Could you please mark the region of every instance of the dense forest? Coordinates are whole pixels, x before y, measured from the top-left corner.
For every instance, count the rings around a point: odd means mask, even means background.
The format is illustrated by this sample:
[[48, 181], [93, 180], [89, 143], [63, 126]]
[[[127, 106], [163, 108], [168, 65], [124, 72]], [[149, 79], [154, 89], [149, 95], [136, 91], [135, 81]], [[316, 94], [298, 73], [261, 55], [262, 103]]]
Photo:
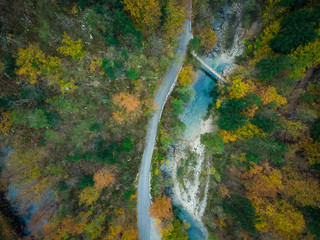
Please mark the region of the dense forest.
[[175, 49], [177, 36], [185, 19], [185, 3], [181, 1], [163, 1], [147, 0], [142, 3], [133, 0], [117, 1], [88, 0], [66, 1], [20, 1], [2, 1], [0, 17], [1, 47], [0, 108], [1, 114], [0, 129], [2, 150], [9, 146], [13, 149], [1, 171], [1, 190], [5, 192], [15, 188], [14, 201], [20, 208], [18, 214], [26, 216], [25, 233], [37, 239], [138, 239], [136, 224], [136, 181], [144, 143], [146, 124], [153, 108], [152, 99], [159, 82], [170, 64]]
[[[188, 15], [186, 0], [50, 0], [14, 1], [4, 0], [0, 4], [0, 151], [9, 153], [5, 161], [0, 161], [0, 211], [0, 239], [16, 239], [18, 233], [21, 238], [40, 239], [138, 239], [136, 204], [138, 174], [145, 142], [146, 126], [154, 108], [152, 102], [162, 78], [172, 63], [179, 34], [186, 18], [192, 19], [193, 38], [175, 88], [168, 100], [159, 127], [152, 165], [151, 192], [153, 199], [149, 214], [156, 219], [163, 239], [188, 239], [188, 225], [177, 218], [178, 210], [173, 207], [169, 192], [170, 181], [161, 168], [172, 145], [181, 137], [186, 126], [178, 117], [192, 97], [190, 85], [197, 77], [195, 71], [201, 67], [192, 56], [191, 50], [202, 56], [211, 53], [218, 41], [217, 30], [211, 26], [221, 17], [220, 9], [238, 2], [241, 6], [241, 25], [248, 33], [244, 39], [245, 49], [242, 55], [236, 57], [236, 66], [228, 76], [226, 83], [215, 84], [212, 103], [206, 116], [213, 119], [217, 131], [201, 135], [201, 143], [206, 146], [206, 158], [210, 160], [211, 168], [203, 172], [203, 176], [210, 175], [209, 197], [203, 221], [208, 230], [208, 239], [320, 239], [320, 67], [320, 4], [313, 0], [192, 0], [192, 16]], [[224, 49], [230, 48], [237, 33], [234, 27], [235, 15], [224, 18], [230, 24], [223, 36]], [[16, 212], [2, 211], [9, 201]], [[255, 25], [261, 26], [254, 34], [250, 34]], [[196, 161], [195, 156], [190, 153], [189, 159]], [[20, 221], [15, 220], [14, 214], [21, 217]], [[180, 177], [186, 177], [181, 170]], [[22, 226], [16, 226], [22, 220]]]
[[[212, 51], [211, 47], [206, 49], [204, 43], [200, 46], [206, 26], [219, 18], [220, 8], [226, 5], [241, 2], [241, 26], [246, 30], [245, 47], [243, 54], [236, 57], [236, 66], [224, 84], [216, 84], [212, 104], [207, 115], [213, 119], [218, 131], [207, 133], [201, 136], [201, 141], [206, 147], [206, 156], [211, 162], [211, 168], [203, 172], [203, 176], [209, 174], [211, 179], [208, 203], [203, 220], [209, 232], [209, 239], [320, 239], [320, 190], [319, 177], [320, 155], [320, 121], [319, 117], [320, 77], [320, 5], [315, 1], [300, 0], [234, 1], [200, 1], [194, 1], [193, 10], [193, 29], [195, 38], [190, 42], [190, 50], [198, 51], [202, 55]], [[189, 101], [193, 94], [183, 85], [192, 83], [194, 72], [199, 66], [189, 55], [179, 76], [179, 83], [172, 95], [172, 100], [166, 107], [158, 135], [157, 148], [154, 155], [153, 176], [153, 194], [157, 196], [166, 193], [170, 184], [165, 175], [161, 174], [161, 167], [168, 152], [168, 147], [181, 137], [175, 130], [179, 125], [183, 132], [184, 127], [177, 116], [183, 112], [183, 106]], [[224, 48], [228, 49], [233, 43], [236, 32], [234, 26], [230, 25], [223, 37]], [[185, 169], [197, 159], [192, 153], [188, 153]], [[233, 24], [236, 18], [232, 14], [226, 20]], [[209, 46], [214, 46], [216, 42], [212, 33]], [[252, 26], [258, 26], [259, 31], [253, 35]], [[182, 168], [181, 178], [188, 177]], [[165, 219], [162, 228], [167, 228]]]

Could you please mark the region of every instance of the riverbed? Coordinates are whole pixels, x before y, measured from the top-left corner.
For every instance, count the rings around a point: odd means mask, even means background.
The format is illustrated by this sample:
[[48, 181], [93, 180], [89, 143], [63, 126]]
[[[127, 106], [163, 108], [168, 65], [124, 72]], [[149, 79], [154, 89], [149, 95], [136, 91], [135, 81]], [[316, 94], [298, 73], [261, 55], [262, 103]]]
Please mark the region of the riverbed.
[[[181, 121], [185, 123], [186, 127], [182, 140], [175, 143], [175, 147], [171, 150], [168, 156], [168, 162], [164, 168], [168, 172], [172, 179], [172, 196], [173, 204], [178, 210], [180, 220], [185, 221], [191, 226], [187, 231], [190, 240], [202, 240], [208, 238], [208, 232], [202, 222], [202, 217], [206, 209], [207, 198], [210, 181], [210, 177], [208, 171], [210, 168], [210, 162], [205, 157], [205, 148], [200, 142], [200, 135], [206, 132], [214, 132], [216, 128], [210, 119], [204, 119], [207, 114], [209, 106], [213, 101], [211, 92], [214, 90], [216, 82], [215, 77], [210, 74], [204, 69], [197, 70], [198, 78], [190, 87], [194, 90], [194, 98], [188, 103], [183, 112], [179, 117]], [[209, 66], [219, 73], [225, 74], [233, 68], [235, 56], [240, 55], [243, 50], [243, 45], [242, 41], [244, 32], [240, 25], [240, 6], [235, 3], [232, 7], [224, 9], [224, 13], [237, 12], [237, 24], [236, 33], [233, 45], [229, 50], [225, 50], [223, 41], [224, 37], [224, 32], [227, 27], [227, 21], [220, 19], [213, 24], [213, 28], [219, 29], [218, 34], [219, 40], [217, 46], [211, 54], [201, 57]], [[190, 152], [195, 156], [196, 160], [191, 165], [185, 150]], [[180, 173], [183, 168], [183, 174]]]

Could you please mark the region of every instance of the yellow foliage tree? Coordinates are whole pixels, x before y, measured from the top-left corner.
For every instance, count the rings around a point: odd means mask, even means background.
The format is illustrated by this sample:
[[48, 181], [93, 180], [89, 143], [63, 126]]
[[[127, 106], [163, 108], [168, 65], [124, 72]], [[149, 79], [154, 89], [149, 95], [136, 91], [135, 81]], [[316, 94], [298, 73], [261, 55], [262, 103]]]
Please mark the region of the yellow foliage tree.
[[274, 203], [266, 198], [260, 198], [253, 202], [256, 212], [258, 216], [256, 226], [257, 229], [262, 232], [270, 232], [274, 239], [278, 239], [291, 240], [298, 239], [299, 234], [305, 229], [305, 222], [302, 213], [296, 209], [291, 205], [283, 200], [278, 200]]
[[129, 12], [131, 17], [131, 18], [135, 24], [142, 32], [146, 34], [152, 31], [159, 25], [160, 21], [161, 11], [159, 3], [157, 0], [123, 0], [124, 5], [124, 10]]
[[246, 188], [247, 198], [254, 202], [257, 199], [263, 197], [268, 197], [275, 198], [280, 191], [284, 188], [282, 181], [282, 175], [280, 170], [276, 169], [270, 167], [268, 163], [262, 165], [262, 166], [252, 163], [254, 167], [251, 167], [249, 171], [247, 171], [243, 174], [244, 184]]
[[10, 112], [6, 112], [4, 111], [2, 112], [1, 113], [0, 130], [1, 133], [6, 137], [7, 137], [10, 131], [13, 124], [12, 119], [11, 121], [11, 116]]
[[253, 87], [253, 92], [259, 96], [261, 97], [262, 103], [264, 105], [271, 103], [274, 103], [279, 107], [286, 104], [287, 102], [286, 98], [278, 94], [276, 88], [272, 86], [264, 86], [261, 84], [257, 84], [256, 82], [254, 89]]
[[320, 163], [320, 142], [318, 141], [314, 141], [316, 142], [306, 144], [305, 149], [306, 156], [310, 164], [312, 165]]
[[190, 85], [194, 80], [196, 77], [196, 73], [195, 73], [192, 65], [190, 63], [189, 65], [185, 65], [180, 72], [178, 78], [179, 85], [184, 86]]
[[273, 21], [263, 30], [263, 32], [260, 37], [260, 41], [259, 39], [257, 43], [256, 42], [257, 48], [254, 52], [255, 57], [258, 59], [271, 55], [273, 51], [272, 50], [269, 46], [270, 41], [278, 34], [281, 28], [280, 24], [281, 20], [282, 19], [278, 19]]
[[62, 54], [73, 57], [71, 58], [74, 59], [80, 59], [85, 55], [85, 51], [84, 51], [82, 46], [81, 39], [76, 40], [78, 41], [73, 41], [70, 36], [69, 36], [65, 33], [64, 33], [62, 41], [63, 45], [57, 48], [58, 51]]
[[307, 135], [308, 127], [308, 126], [303, 123], [299, 121], [291, 121], [286, 119], [282, 117], [281, 119], [280, 117], [281, 123], [281, 125], [283, 129], [283, 134], [288, 140], [288, 138], [292, 140], [292, 141], [296, 141], [300, 138], [305, 138], [303, 137]]
[[255, 125], [249, 122], [247, 124], [242, 127], [240, 127], [237, 129], [229, 131], [225, 130], [219, 130], [219, 134], [223, 140], [223, 142], [233, 142], [237, 140], [238, 139], [242, 140], [247, 139], [249, 139], [256, 135], [263, 136], [267, 135], [259, 128]]
[[243, 81], [243, 76], [241, 75], [237, 75], [232, 78], [232, 84], [229, 88], [228, 86], [229, 96], [230, 99], [236, 98], [237, 99], [244, 97], [250, 90], [250, 85], [247, 83]]
[[101, 191], [101, 189], [97, 188], [94, 186], [92, 187], [87, 187], [83, 189], [80, 193], [79, 198], [79, 205], [85, 204], [85, 205], [89, 206], [93, 204], [99, 198]]
[[286, 197], [293, 200], [296, 204], [302, 207], [309, 206], [316, 207], [320, 207], [320, 189], [319, 182], [315, 179], [313, 177], [302, 174], [295, 171], [291, 169], [285, 169], [285, 174], [284, 183], [285, 187], [284, 189], [284, 193]]
[[132, 223], [134, 221], [134, 217], [130, 212], [126, 212], [121, 208], [115, 211], [116, 218], [110, 223], [107, 235], [106, 236], [103, 240], [138, 240], [138, 232], [137, 230]]
[[24, 49], [19, 49], [17, 56], [17, 65], [20, 67], [16, 70], [16, 74], [28, 77], [31, 84], [35, 84], [37, 81], [38, 76], [41, 74], [43, 66], [46, 62], [45, 58], [45, 54], [38, 48], [39, 47], [31, 43], [28, 48]]
[[206, 28], [202, 29], [199, 35], [200, 41], [200, 46], [204, 48], [206, 53], [210, 52], [216, 45], [218, 40], [217, 32], [211, 29], [210, 25]]
[[[305, 46], [300, 45], [297, 49], [293, 51], [290, 55], [293, 59], [291, 63], [292, 67], [293, 65], [293, 69], [291, 72], [291, 76], [294, 78], [301, 78], [305, 76], [305, 73], [306, 69], [316, 65], [316, 64], [320, 63], [320, 37], [318, 37], [314, 42], [310, 42]], [[318, 36], [320, 33], [320, 28], [318, 31]]]
[[167, 1], [166, 12], [166, 17], [164, 27], [165, 33], [166, 31], [165, 37], [166, 39], [171, 40], [176, 38], [177, 34], [182, 27], [185, 19], [186, 11], [185, 7], [183, 5], [179, 4], [177, 0], [170, 0], [172, 1]]

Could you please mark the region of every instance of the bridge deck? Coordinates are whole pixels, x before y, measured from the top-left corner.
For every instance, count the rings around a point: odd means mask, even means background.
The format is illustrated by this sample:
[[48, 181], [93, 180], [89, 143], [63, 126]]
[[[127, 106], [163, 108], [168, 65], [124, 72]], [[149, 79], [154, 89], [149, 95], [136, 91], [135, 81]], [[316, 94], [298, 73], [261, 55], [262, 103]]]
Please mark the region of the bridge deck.
[[226, 82], [225, 78], [213, 69], [208, 65], [193, 51], [191, 52], [194, 57], [204, 66], [214, 75], [217, 77], [220, 82]]

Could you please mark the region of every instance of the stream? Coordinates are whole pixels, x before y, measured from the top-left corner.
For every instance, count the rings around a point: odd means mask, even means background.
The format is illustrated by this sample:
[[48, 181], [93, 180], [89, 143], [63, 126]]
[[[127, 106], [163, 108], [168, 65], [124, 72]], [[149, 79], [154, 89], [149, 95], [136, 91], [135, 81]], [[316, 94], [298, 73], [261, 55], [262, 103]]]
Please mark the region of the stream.
[[[207, 73], [205, 69], [200, 69], [197, 71], [198, 77], [197, 81], [190, 86], [194, 93], [194, 98], [188, 103], [183, 112], [179, 117], [181, 121], [185, 123], [186, 128], [181, 141], [175, 143], [168, 156], [168, 163], [163, 165], [163, 170], [166, 171], [172, 180], [172, 191], [171, 196], [174, 207], [178, 209], [178, 216], [181, 221], [185, 221], [189, 224], [188, 235], [190, 240], [202, 240], [208, 238], [208, 233], [206, 228], [202, 222], [202, 218], [205, 212], [210, 181], [210, 163], [205, 157], [205, 148], [200, 142], [200, 135], [209, 132], [215, 131], [216, 128], [212, 122], [211, 118], [204, 119], [207, 113], [209, 105], [213, 100], [210, 92], [214, 91], [215, 82], [214, 77]], [[218, 30], [218, 43], [213, 52], [206, 56], [201, 57], [206, 63], [216, 71], [223, 74], [233, 68], [235, 56], [240, 55], [243, 50], [243, 45], [242, 40], [245, 32], [241, 28], [241, 6], [235, 3], [231, 7], [227, 7], [222, 10], [224, 17], [221, 17], [214, 22], [213, 28]], [[228, 26], [226, 19], [232, 12], [236, 14], [236, 30], [233, 45], [228, 50], [224, 49], [224, 34]], [[193, 153], [196, 159], [191, 164], [186, 150]]]

